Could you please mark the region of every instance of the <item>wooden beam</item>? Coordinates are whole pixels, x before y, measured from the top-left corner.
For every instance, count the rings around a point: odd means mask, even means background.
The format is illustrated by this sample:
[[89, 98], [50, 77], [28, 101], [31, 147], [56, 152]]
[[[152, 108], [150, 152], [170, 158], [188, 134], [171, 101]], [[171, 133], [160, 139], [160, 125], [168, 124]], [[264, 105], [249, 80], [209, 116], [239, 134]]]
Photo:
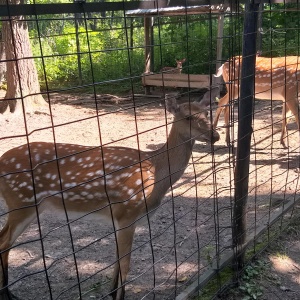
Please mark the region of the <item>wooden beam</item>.
[[143, 85], [146, 86], [161, 86], [179, 88], [177, 87], [196, 88], [208, 88], [210, 84], [210, 79], [209, 75], [179, 74], [168, 74], [160, 73], [158, 74], [144, 74], [142, 78]]

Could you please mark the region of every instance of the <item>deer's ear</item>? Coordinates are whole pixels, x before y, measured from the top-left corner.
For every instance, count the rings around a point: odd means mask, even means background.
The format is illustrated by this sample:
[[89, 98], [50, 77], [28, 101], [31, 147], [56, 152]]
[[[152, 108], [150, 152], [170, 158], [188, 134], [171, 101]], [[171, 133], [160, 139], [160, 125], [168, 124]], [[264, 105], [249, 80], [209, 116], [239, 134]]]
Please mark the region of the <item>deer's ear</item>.
[[171, 94], [166, 94], [165, 96], [165, 100], [166, 110], [174, 115], [180, 110], [179, 105], [177, 103], [176, 96]]

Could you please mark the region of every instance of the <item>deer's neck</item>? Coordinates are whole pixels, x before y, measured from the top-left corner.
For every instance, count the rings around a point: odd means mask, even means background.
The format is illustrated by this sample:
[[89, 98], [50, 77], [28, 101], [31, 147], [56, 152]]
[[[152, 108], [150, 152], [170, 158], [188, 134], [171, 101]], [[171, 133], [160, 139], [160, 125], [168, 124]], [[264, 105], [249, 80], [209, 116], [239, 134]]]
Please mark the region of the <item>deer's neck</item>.
[[167, 189], [179, 179], [183, 175], [184, 171], [188, 164], [192, 151], [195, 141], [188, 138], [186, 138], [179, 134], [177, 130], [173, 126], [170, 133], [167, 141], [165, 145], [161, 148], [151, 153], [152, 155], [151, 161], [155, 169], [155, 175], [156, 181], [162, 181]]

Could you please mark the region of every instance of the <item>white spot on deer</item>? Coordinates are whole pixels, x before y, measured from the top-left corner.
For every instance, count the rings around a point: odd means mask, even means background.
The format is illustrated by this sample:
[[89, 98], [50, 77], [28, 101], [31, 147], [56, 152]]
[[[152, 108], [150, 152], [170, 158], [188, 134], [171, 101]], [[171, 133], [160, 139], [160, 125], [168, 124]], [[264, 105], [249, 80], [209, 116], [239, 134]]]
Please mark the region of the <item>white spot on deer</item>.
[[103, 170], [98, 170], [94, 173], [99, 176], [103, 176], [104, 174]]
[[81, 158], [80, 158], [76, 161], [79, 163], [80, 163], [84, 160]]
[[68, 200], [70, 201], [81, 200], [82, 199], [80, 195], [74, 195], [74, 196], [69, 198]]
[[115, 184], [115, 180], [107, 180], [106, 183], [108, 186], [113, 186]]
[[17, 168], [15, 169], [20, 169], [21, 168], [21, 164], [19, 163], [17, 163], [15, 167]]
[[127, 192], [128, 195], [132, 195], [134, 191], [133, 189], [128, 189]]
[[56, 173], [55, 175], [54, 173], [51, 177], [52, 180], [55, 180], [57, 177]]
[[91, 156], [90, 158], [89, 156], [84, 159], [87, 161], [91, 160]]
[[105, 196], [106, 195], [104, 195], [100, 193], [96, 193], [94, 194], [95, 198], [101, 198]]
[[94, 195], [93, 194], [89, 194], [87, 197], [87, 199], [91, 200], [94, 199]]
[[60, 164], [63, 164], [61, 165], [65, 164], [65, 159], [61, 159], [60, 162]]
[[135, 194], [136, 195], [132, 196], [130, 200], [137, 200], [137, 196], [139, 195]]
[[84, 191], [79, 194], [84, 197], [88, 195], [88, 194], [89, 193]]
[[27, 182], [22, 182], [21, 185], [20, 183], [18, 187], [21, 188], [26, 186], [27, 184]]
[[13, 180], [9, 182], [10, 186], [14, 186], [16, 182], [17, 181]]
[[129, 173], [123, 173], [119, 176], [121, 176], [121, 178], [124, 178], [129, 177], [133, 174]]
[[[12, 157], [10, 160], [11, 163], [14, 163], [16, 159], [15, 157]], [[9, 163], [8, 159], [7, 161], [6, 159], [6, 163]]]
[[104, 164], [105, 168], [109, 169], [112, 165], [112, 163], [106, 163]]
[[92, 187], [92, 185], [90, 184], [86, 184], [85, 187], [85, 189], [91, 189]]
[[66, 174], [67, 175], [69, 176], [69, 174], [70, 176], [72, 172], [71, 171], [67, 171]]
[[141, 185], [142, 184], [142, 180], [141, 179], [137, 179], [135, 183], [137, 185]]
[[75, 156], [71, 156], [70, 159], [70, 161], [75, 161], [76, 160]]
[[78, 184], [75, 182], [71, 182], [69, 183], [65, 183], [64, 186], [66, 188], [72, 188], [77, 186]]
[[45, 176], [46, 179], [50, 179], [52, 175], [51, 173], [47, 173]]

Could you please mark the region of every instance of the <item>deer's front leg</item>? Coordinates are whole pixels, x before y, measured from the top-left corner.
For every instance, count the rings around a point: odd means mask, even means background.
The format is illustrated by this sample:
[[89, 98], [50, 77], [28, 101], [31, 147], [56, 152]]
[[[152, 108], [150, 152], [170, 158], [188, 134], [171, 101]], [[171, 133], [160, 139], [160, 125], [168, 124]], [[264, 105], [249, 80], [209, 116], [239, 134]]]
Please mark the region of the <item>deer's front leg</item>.
[[135, 225], [119, 224], [120, 229], [118, 229], [116, 237], [117, 237], [117, 261], [114, 268], [113, 278], [113, 282], [111, 294], [114, 300], [123, 300], [125, 293], [125, 284], [128, 272], [129, 272], [132, 246], [135, 229]]
[[226, 95], [219, 100], [218, 107], [216, 111], [213, 123], [213, 128], [216, 129], [220, 115], [224, 109], [225, 109], [227, 104], [228, 104], [229, 98], [228, 92]]

